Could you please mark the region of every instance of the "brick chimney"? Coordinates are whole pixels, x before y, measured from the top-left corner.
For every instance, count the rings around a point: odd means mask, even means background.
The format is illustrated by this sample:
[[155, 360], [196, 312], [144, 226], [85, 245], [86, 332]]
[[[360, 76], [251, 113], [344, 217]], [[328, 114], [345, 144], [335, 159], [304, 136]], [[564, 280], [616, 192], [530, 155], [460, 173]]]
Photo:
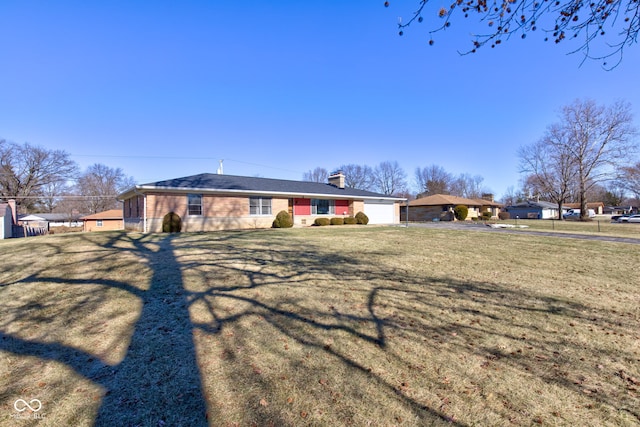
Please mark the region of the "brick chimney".
[[345, 188], [345, 177], [342, 171], [338, 171], [331, 174], [328, 178], [328, 183], [338, 188], [343, 189]]
[[7, 202], [12, 212], [12, 220], [14, 225], [17, 225], [17, 216], [16, 203], [15, 199], [9, 199]]

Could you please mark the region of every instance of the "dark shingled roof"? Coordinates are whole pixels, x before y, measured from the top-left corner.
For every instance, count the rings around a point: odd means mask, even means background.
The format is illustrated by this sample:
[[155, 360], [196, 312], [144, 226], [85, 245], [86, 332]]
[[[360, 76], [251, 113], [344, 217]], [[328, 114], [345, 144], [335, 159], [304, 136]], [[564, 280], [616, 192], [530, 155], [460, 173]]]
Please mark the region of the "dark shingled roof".
[[506, 208], [532, 208], [553, 209], [557, 209], [558, 205], [554, 203], [543, 201], [526, 201], [520, 203], [509, 206]]
[[[327, 183], [321, 183], [254, 177], [250, 177], [204, 173], [196, 175], [144, 184], [135, 187], [139, 190], [161, 189], [166, 190], [189, 190], [216, 191], [227, 192], [225, 191], [252, 193], [282, 193], [292, 195], [318, 195], [350, 197], [377, 198], [400, 200], [404, 199], [363, 190], [348, 188], [341, 189]], [[129, 190], [122, 195], [128, 193], [133, 190]]]

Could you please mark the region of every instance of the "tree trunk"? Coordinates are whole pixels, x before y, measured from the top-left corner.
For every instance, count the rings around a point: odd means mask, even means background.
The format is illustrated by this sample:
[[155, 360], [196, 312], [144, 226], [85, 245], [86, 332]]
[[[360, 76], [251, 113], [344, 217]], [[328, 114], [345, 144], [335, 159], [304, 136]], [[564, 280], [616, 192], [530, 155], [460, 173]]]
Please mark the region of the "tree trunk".
[[586, 193], [585, 180], [581, 179], [579, 191], [580, 209], [580, 220], [585, 222], [588, 217], [587, 204]]
[[560, 200], [558, 200], [558, 220], [563, 220], [562, 208], [563, 202]]

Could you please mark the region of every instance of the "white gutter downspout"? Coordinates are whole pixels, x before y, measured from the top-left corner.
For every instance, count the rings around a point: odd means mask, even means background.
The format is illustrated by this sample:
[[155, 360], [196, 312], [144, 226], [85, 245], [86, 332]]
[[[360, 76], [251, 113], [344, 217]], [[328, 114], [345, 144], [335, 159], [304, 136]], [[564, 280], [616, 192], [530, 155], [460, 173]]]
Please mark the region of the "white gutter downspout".
[[136, 195], [139, 195], [143, 197], [143, 233], [147, 233], [147, 201], [146, 194], [138, 192], [136, 188], [134, 186], [133, 190]]

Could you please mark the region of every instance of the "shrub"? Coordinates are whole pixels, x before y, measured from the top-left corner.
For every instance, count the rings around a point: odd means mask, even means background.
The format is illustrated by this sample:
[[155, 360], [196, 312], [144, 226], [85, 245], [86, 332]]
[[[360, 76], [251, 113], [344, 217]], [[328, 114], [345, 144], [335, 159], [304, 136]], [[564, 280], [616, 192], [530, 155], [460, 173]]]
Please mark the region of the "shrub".
[[330, 221], [329, 218], [316, 218], [314, 222], [314, 225], [319, 226], [325, 226], [330, 225]]
[[357, 220], [356, 218], [351, 216], [352, 217], [345, 217], [344, 220], [344, 224], [352, 225], [357, 224]]
[[170, 212], [163, 217], [162, 230], [164, 232], [168, 232], [172, 233], [181, 231], [181, 220], [180, 216], [173, 212]]
[[510, 213], [508, 212], [499, 212], [498, 216], [500, 220], [506, 220], [510, 219]]
[[330, 224], [333, 225], [343, 225], [344, 223], [344, 219], [340, 217], [335, 217], [330, 219]]
[[462, 221], [466, 219], [468, 214], [468, 207], [464, 205], [456, 205], [454, 209], [454, 214], [457, 219]]
[[369, 221], [369, 219], [366, 214], [365, 214], [362, 212], [358, 212], [355, 216], [355, 218], [357, 222], [357, 224], [367, 225]]
[[493, 215], [492, 216], [492, 212], [489, 212], [485, 211], [484, 213], [483, 211], [481, 216], [483, 220], [487, 221], [491, 219]]
[[290, 214], [286, 211], [282, 209], [277, 215], [275, 219], [272, 224], [273, 229], [274, 228], [291, 228], [293, 225], [293, 221]]

